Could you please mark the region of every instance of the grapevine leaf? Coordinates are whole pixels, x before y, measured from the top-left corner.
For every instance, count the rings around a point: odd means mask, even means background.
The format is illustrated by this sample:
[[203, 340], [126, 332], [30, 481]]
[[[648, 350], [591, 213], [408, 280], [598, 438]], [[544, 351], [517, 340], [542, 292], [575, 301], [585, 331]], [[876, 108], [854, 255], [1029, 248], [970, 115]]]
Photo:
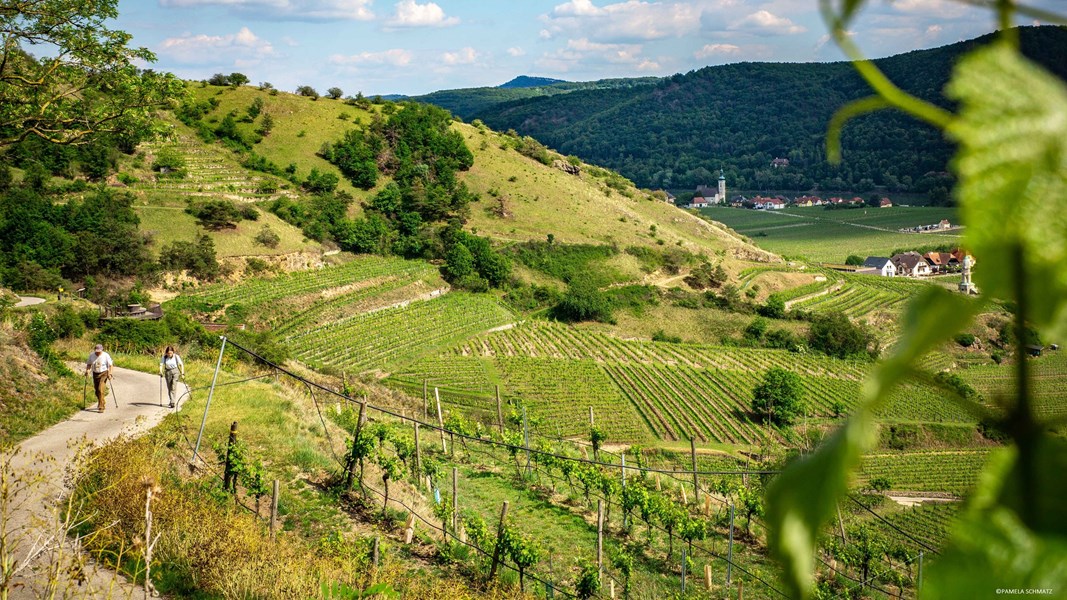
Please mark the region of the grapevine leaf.
[[946, 93], [961, 104], [960, 117], [949, 126], [948, 135], [959, 142], [960, 149], [954, 166], [960, 176], [959, 195], [962, 221], [967, 224], [965, 242], [976, 258], [975, 279], [983, 294], [1005, 299], [1015, 298], [1014, 277], [1020, 265], [1013, 261], [1016, 249], [1021, 248], [1029, 306], [1027, 316], [1030, 323], [1051, 338], [1067, 332], [1067, 242], [1067, 85], [1024, 58], [1004, 42], [977, 51], [961, 60]]
[[913, 299], [904, 315], [903, 334], [890, 357], [878, 364], [863, 388], [862, 402], [845, 425], [814, 453], [792, 464], [773, 480], [767, 490], [768, 549], [783, 563], [785, 582], [792, 597], [805, 598], [811, 595], [815, 551], [819, 530], [831, 517], [838, 502], [847, 492], [850, 474], [859, 465], [862, 455], [876, 442], [875, 413], [878, 406], [914, 371], [913, 364], [925, 354], [968, 324], [985, 303], [932, 286]]

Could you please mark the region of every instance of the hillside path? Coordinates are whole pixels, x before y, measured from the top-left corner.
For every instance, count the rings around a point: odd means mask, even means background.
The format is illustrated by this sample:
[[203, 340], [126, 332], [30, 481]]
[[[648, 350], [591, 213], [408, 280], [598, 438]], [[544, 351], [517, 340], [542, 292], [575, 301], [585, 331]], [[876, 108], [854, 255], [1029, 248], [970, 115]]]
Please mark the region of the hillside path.
[[23, 307], [37, 305], [45, 302], [44, 298], [28, 296], [19, 296], [19, 301], [13, 307]]
[[[165, 396], [160, 407], [160, 376], [116, 367], [113, 376], [114, 394], [109, 391], [105, 413], [98, 413], [90, 381], [86, 395], [87, 407], [68, 419], [22, 442], [12, 460], [11, 471], [17, 478], [40, 477], [40, 484], [17, 490], [8, 527], [21, 546], [14, 551], [21, 561], [35, 541], [47, 539], [57, 530], [55, 512], [69, 491], [66, 473], [84, 446], [98, 447], [122, 435], [139, 435], [159, 423], [169, 410]], [[123, 577], [105, 568], [98, 568], [88, 560], [85, 581], [79, 584], [72, 575], [68, 563], [61, 566], [56, 598], [123, 598], [142, 597], [143, 588], [133, 586]], [[40, 572], [50, 565], [47, 552], [16, 580], [10, 597], [14, 599], [43, 597], [47, 577]], [[70, 539], [61, 536], [66, 554], [70, 554], [73, 546]], [[72, 363], [71, 367], [80, 375], [85, 366]], [[185, 384], [180, 382], [179, 392], [187, 391]]]

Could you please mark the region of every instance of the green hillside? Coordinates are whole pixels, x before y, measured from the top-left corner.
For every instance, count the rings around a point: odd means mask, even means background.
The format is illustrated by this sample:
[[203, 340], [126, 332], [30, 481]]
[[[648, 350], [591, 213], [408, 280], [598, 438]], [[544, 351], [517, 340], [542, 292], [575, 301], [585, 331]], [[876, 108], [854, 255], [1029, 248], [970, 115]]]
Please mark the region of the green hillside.
[[[825, 161], [824, 138], [830, 116], [847, 102], [870, 94], [866, 86], [848, 63], [796, 64], [748, 63], [710, 67], [672, 76], [656, 84], [630, 88], [588, 90], [499, 104], [471, 114], [498, 130], [514, 129], [561, 151], [616, 170], [642, 187], [684, 190], [711, 183], [720, 166], [725, 167], [729, 188], [741, 190], [838, 190], [864, 192], [877, 185], [893, 192], [915, 191], [925, 194], [938, 187], [949, 189], [952, 181], [943, 179], [952, 149], [937, 132], [895, 112], [884, 112], [851, 120], [843, 133], [844, 162], [835, 168]], [[922, 98], [947, 105], [941, 91], [958, 56], [992, 38], [987, 36], [927, 51], [917, 51], [875, 61], [896, 84]], [[1067, 52], [1067, 33], [1057, 26], [1020, 28], [1023, 52], [1062, 77], [1067, 76], [1062, 58]], [[769, 162], [777, 156], [791, 161], [787, 168], [773, 169]], [[440, 105], [456, 109], [443, 98]]]

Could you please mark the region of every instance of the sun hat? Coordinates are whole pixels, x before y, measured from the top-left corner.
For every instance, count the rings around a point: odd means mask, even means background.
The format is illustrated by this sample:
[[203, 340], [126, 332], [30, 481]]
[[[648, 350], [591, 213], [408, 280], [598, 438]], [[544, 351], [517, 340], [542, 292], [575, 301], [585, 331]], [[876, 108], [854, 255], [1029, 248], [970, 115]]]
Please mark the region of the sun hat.
[[103, 348], [102, 344], [97, 344], [94, 349], [96, 351], [102, 351], [103, 349]]

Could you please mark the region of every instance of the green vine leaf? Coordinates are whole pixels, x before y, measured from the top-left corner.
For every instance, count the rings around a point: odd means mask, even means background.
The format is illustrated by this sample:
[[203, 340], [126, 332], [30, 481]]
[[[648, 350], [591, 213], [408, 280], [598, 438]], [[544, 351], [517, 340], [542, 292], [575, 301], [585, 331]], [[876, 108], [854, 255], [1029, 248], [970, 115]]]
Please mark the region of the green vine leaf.
[[961, 103], [960, 116], [948, 127], [948, 134], [961, 144], [955, 164], [961, 182], [958, 189], [962, 220], [967, 226], [964, 240], [977, 259], [974, 277], [982, 293], [1002, 299], [1015, 298], [1014, 275], [1019, 269], [1012, 256], [1018, 247], [1022, 249], [1028, 301], [1028, 321], [1041, 332], [1052, 337], [1067, 333], [1067, 210], [1067, 85], [1024, 58], [1007, 43], [998, 43], [972, 53], [960, 61], [946, 94]]

